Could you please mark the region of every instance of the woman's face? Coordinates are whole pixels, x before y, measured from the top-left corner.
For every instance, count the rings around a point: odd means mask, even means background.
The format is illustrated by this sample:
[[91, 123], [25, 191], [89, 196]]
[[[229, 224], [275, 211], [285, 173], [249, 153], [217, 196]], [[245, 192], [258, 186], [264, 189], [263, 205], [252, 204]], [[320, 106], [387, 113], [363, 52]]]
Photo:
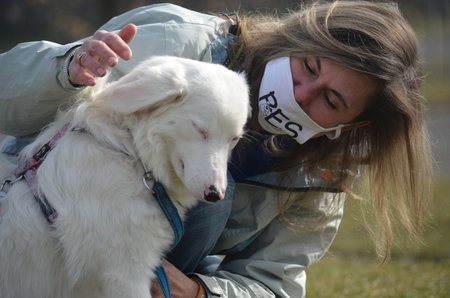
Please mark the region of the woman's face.
[[329, 59], [311, 56], [306, 58], [290, 57], [290, 63], [294, 87], [294, 96], [299, 105], [311, 119], [321, 126], [327, 128], [333, 127], [339, 124], [343, 124], [350, 123], [363, 113], [369, 102], [369, 99], [376, 93], [376, 85], [374, 80], [369, 75], [356, 71], [335, 63]]

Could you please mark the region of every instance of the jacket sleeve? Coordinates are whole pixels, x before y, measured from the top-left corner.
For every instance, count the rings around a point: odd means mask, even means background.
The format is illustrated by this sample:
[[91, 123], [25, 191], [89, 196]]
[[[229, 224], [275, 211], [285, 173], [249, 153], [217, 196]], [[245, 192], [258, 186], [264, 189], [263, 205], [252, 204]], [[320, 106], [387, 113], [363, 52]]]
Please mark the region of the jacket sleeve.
[[62, 82], [61, 78], [68, 80], [62, 73], [66, 57], [77, 44], [60, 45], [55, 43], [44, 41], [19, 44], [7, 52], [0, 54], [0, 81], [2, 85], [0, 89], [0, 132], [17, 136], [25, 136], [34, 133], [53, 119], [60, 104], [66, 101], [79, 91], [75, 88], [70, 87]]
[[304, 297], [306, 289], [306, 269], [325, 255], [337, 232], [343, 213], [344, 194], [338, 194], [315, 192], [307, 193], [308, 203], [292, 209], [286, 216], [293, 221], [289, 224], [284, 217], [277, 216], [262, 230], [254, 236], [235, 252], [227, 253], [217, 272], [212, 276], [196, 275], [201, 279], [208, 291], [208, 297], [260, 297]]

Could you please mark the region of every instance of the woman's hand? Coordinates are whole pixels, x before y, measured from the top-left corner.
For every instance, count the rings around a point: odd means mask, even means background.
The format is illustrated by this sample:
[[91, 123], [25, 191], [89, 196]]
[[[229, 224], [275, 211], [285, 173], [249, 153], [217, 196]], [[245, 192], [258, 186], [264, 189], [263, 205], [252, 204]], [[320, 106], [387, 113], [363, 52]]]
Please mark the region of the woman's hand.
[[128, 60], [132, 57], [132, 52], [128, 45], [132, 41], [136, 34], [138, 28], [133, 24], [128, 24], [117, 33], [108, 32], [103, 30], [98, 31], [91, 37], [85, 40], [81, 46], [75, 50], [74, 57], [68, 67], [69, 80], [74, 84], [79, 85], [94, 86], [96, 82], [96, 77], [101, 77], [106, 74], [108, 68], [116, 66], [119, 58]]
[[[198, 284], [176, 268], [176, 267], [169, 262], [163, 259], [162, 263], [168, 279], [171, 293], [171, 297], [176, 298], [195, 298], [199, 290]], [[157, 298], [164, 298], [164, 296], [158, 280], [152, 280], [151, 285], [151, 291], [152, 297]]]

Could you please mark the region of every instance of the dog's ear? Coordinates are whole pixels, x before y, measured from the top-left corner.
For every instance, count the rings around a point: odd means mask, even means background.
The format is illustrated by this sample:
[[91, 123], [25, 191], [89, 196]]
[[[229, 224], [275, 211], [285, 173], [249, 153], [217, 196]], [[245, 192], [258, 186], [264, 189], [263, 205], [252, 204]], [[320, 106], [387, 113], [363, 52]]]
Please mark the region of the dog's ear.
[[175, 63], [167, 59], [165, 60], [161, 59], [151, 59], [145, 62], [117, 81], [110, 84], [96, 96], [95, 101], [100, 101], [114, 111], [121, 114], [130, 114], [144, 109], [149, 110], [155, 110], [160, 107], [167, 106], [174, 102], [178, 102], [184, 98], [187, 90], [187, 81], [185, 78], [185, 72], [182, 66]]

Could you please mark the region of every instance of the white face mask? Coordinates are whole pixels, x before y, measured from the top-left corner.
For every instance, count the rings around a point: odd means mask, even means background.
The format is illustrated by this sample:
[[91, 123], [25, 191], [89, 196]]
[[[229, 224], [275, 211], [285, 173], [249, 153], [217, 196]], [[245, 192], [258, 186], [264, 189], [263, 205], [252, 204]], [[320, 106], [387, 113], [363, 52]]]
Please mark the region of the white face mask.
[[261, 82], [259, 93], [259, 109], [258, 120], [263, 129], [274, 134], [285, 134], [295, 139], [298, 143], [303, 144], [314, 136], [320, 133], [325, 133], [329, 139], [335, 139], [340, 136], [342, 128], [349, 125], [341, 124], [332, 128], [323, 128], [311, 119], [301, 108], [295, 99], [294, 94], [294, 89], [289, 57], [281, 57], [268, 62]]

